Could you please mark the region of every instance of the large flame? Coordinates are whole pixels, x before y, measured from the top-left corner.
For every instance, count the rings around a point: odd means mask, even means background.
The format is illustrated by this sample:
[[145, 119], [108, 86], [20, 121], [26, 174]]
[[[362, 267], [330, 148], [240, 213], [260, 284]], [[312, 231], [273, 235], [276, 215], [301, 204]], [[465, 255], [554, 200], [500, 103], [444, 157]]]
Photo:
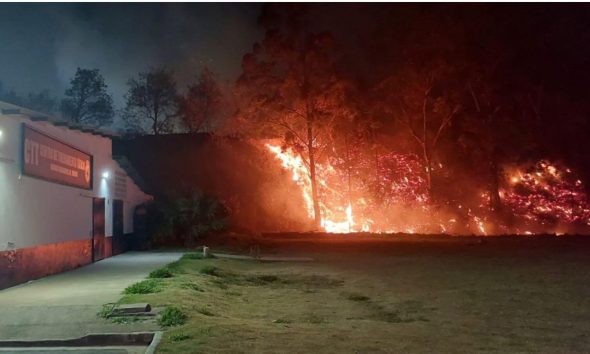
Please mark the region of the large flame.
[[[326, 232], [335, 233], [346, 233], [364, 231], [369, 231], [371, 220], [365, 219], [355, 222], [352, 203], [349, 202], [346, 206], [338, 205], [333, 206], [323, 200], [319, 201], [321, 212], [321, 226]], [[300, 188], [303, 198], [305, 202], [308, 216], [312, 219], [314, 218], [314, 211], [311, 182], [307, 168], [302, 158], [290, 150], [285, 151], [279, 146], [269, 144], [265, 145], [281, 162], [283, 167], [292, 173], [292, 178]], [[325, 178], [319, 177], [317, 182], [325, 191], [337, 194], [339, 193], [330, 187]], [[318, 165], [318, 174], [333, 174], [335, 170], [331, 165], [326, 166]]]
[[[373, 180], [371, 185], [378, 189], [370, 193], [351, 187], [350, 169], [347, 178], [342, 174], [344, 162], [316, 164], [319, 203], [321, 214], [321, 228], [330, 233], [373, 232], [392, 233], [396, 232], [413, 233], [468, 233], [486, 235], [493, 226], [493, 232], [527, 234], [552, 231], [558, 233], [563, 231], [548, 228], [550, 220], [554, 221], [552, 225], [579, 224], [590, 225], [590, 205], [582, 188], [582, 182], [574, 176], [571, 170], [543, 160], [529, 168], [510, 168], [504, 186], [499, 192], [502, 201], [516, 217], [522, 218], [524, 222], [509, 224], [490, 217], [490, 194], [486, 191], [481, 192], [479, 201], [469, 206], [458, 203], [454, 206], [455, 212], [432, 205], [425, 186], [424, 169], [418, 159], [413, 156], [389, 153], [380, 157], [378, 161], [378, 180]], [[299, 186], [309, 218], [314, 220], [314, 208], [312, 188], [308, 167], [300, 155], [288, 149], [269, 143], [265, 145], [291, 174], [294, 182]], [[374, 166], [364, 166], [359, 167], [372, 172]], [[373, 173], [366, 173], [364, 179], [368, 179]], [[444, 167], [439, 163], [438, 168]]]

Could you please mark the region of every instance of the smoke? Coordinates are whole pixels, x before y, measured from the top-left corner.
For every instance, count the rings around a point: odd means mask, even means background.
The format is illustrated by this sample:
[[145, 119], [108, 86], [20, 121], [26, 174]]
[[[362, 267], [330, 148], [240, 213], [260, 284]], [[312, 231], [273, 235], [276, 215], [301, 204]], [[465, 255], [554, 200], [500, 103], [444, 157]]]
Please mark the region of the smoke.
[[259, 35], [256, 25], [258, 6], [250, 4], [24, 4], [1, 4], [0, 9], [0, 79], [5, 87], [14, 89], [20, 93], [48, 89], [56, 96], [62, 95], [77, 67], [98, 68], [104, 76], [117, 107], [122, 107], [127, 79], [152, 66], [167, 66], [176, 73], [180, 88], [184, 87], [193, 80], [202, 66], [209, 66], [223, 80], [233, 80], [238, 73], [242, 54], [247, 50]]

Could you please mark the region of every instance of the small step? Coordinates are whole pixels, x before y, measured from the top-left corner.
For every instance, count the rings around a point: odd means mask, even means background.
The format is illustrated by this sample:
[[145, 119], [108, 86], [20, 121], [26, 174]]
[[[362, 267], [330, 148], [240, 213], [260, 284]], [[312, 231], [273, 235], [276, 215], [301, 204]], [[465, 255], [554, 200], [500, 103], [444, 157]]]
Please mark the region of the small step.
[[111, 311], [111, 316], [123, 316], [133, 314], [143, 314], [151, 312], [151, 305], [147, 303], [138, 303], [136, 304], [124, 304], [118, 305]]

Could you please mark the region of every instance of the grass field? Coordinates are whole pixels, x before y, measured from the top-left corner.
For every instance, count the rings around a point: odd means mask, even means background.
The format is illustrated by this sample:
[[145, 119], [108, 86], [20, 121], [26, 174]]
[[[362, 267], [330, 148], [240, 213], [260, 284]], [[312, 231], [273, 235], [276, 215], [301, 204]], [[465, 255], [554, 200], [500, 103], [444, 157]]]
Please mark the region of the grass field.
[[167, 328], [159, 353], [450, 353], [501, 352], [579, 353], [590, 352], [590, 243], [583, 238], [566, 237], [536, 238], [488, 238], [483, 243], [467, 238], [351, 238], [331, 236], [299, 239], [294, 238], [277, 241], [257, 240], [262, 252], [313, 257], [317, 261], [308, 263], [268, 263], [219, 259], [184, 259], [170, 266], [171, 277], [157, 278], [157, 293], [124, 296], [121, 302], [148, 302], [155, 306], [175, 305], [187, 316], [184, 324]]

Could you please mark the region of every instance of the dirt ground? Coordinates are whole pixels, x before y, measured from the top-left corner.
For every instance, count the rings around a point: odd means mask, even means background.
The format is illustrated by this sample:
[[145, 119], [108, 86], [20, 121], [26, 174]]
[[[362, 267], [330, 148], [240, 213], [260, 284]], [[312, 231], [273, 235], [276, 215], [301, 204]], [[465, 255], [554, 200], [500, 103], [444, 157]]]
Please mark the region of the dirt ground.
[[163, 280], [164, 291], [154, 294], [125, 296], [123, 302], [146, 301], [156, 305], [175, 304], [188, 314], [187, 324], [169, 328], [159, 349], [161, 353], [471, 353], [479, 352], [509, 353], [590, 353], [590, 237], [516, 237], [482, 238], [304, 235], [292, 235], [274, 239], [268, 236], [249, 239], [226, 238], [206, 241], [215, 250], [230, 250], [248, 253], [274, 254], [312, 257], [316, 261], [305, 263], [270, 263], [221, 259], [183, 260], [177, 265], [180, 270], [173, 278]]

